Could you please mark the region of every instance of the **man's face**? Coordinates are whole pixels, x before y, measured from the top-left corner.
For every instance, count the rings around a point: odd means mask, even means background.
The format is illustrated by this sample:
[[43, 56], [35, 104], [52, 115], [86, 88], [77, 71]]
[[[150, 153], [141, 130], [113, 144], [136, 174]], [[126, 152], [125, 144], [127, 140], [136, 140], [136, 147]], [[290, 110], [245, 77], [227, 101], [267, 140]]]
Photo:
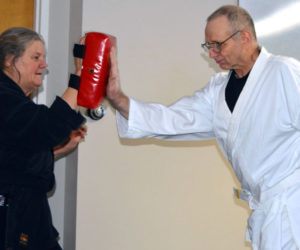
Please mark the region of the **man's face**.
[[[221, 69], [225, 70], [234, 69], [238, 67], [239, 60], [242, 50], [242, 48], [239, 42], [239, 39], [235, 40], [231, 38], [221, 45], [219, 53], [212, 49], [209, 50], [209, 56], [214, 59]], [[228, 38], [237, 31], [236, 30], [232, 30], [229, 25], [228, 19], [224, 16], [215, 18], [208, 23], [205, 30], [205, 42], [212, 43], [218, 42], [222, 42]]]

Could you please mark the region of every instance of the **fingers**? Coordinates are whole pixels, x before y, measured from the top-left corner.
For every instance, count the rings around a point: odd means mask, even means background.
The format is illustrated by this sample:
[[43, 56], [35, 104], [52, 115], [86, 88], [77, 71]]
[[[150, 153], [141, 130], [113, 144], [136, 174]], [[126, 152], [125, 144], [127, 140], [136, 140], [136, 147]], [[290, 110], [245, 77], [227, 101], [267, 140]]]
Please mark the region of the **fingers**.
[[79, 43], [80, 44], [85, 44], [86, 35], [84, 35], [84, 36], [80, 38]]
[[117, 47], [117, 38], [115, 36], [109, 35], [110, 39], [111, 47]]
[[78, 129], [84, 133], [87, 133], [87, 127], [86, 126], [82, 126]]
[[80, 141], [85, 138], [86, 134], [87, 134], [87, 130], [86, 126], [82, 126], [77, 130], [75, 130], [71, 132], [70, 138], [72, 141], [72, 139]]
[[118, 67], [117, 58], [117, 51], [115, 47], [112, 47], [110, 52], [110, 56], [111, 70], [117, 71]]
[[111, 61], [110, 70], [109, 81], [114, 81], [119, 80], [119, 73], [118, 66], [117, 55], [117, 51], [115, 47], [112, 47], [110, 53], [110, 63]]

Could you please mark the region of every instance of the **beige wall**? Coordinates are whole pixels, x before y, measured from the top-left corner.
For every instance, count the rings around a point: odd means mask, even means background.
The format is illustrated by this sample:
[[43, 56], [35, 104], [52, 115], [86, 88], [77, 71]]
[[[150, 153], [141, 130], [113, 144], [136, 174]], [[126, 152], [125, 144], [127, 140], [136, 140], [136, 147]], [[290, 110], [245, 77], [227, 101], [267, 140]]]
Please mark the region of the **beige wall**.
[[[245, 205], [233, 199], [232, 187], [239, 185], [227, 162], [222, 156], [214, 141], [192, 142], [169, 142], [150, 139], [131, 140], [118, 138], [114, 111], [105, 103], [108, 112], [101, 121], [88, 121], [88, 135], [84, 143], [80, 145], [78, 159], [77, 233], [77, 250], [93, 249], [98, 250], [234, 250], [251, 249], [244, 241], [246, 222], [249, 212]], [[182, 0], [156, 0], [152, 1], [124, 0], [83, 0], [83, 32], [92, 31], [106, 32], [118, 37], [118, 51], [122, 88], [128, 95], [146, 101], [152, 101], [169, 104], [184, 95], [189, 95], [206, 84], [212, 74], [216, 72], [215, 66], [202, 52], [200, 44], [204, 41], [204, 31], [205, 19], [214, 9], [224, 4], [236, 4], [236, 0], [214, 0], [208, 1]]]

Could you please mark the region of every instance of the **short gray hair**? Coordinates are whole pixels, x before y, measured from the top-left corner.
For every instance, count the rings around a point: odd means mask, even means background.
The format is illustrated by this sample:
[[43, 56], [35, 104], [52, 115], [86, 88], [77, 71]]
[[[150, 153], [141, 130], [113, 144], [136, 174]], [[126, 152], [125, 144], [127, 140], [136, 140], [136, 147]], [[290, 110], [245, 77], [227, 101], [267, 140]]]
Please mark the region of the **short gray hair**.
[[207, 19], [207, 23], [218, 17], [223, 16], [225, 16], [229, 22], [230, 25], [232, 29], [232, 31], [235, 31], [245, 29], [249, 30], [252, 34], [254, 40], [257, 40], [256, 33], [253, 20], [249, 13], [244, 9], [240, 7], [232, 5], [226, 5], [221, 7], [212, 13]]
[[0, 36], [0, 70], [4, 70], [5, 66], [5, 62], [7, 58], [7, 56], [11, 55], [14, 56], [13, 62], [14, 64], [15, 60], [22, 56], [27, 47], [33, 42], [36, 41], [40, 41], [44, 43], [43, 38], [36, 32], [30, 29], [22, 27], [12, 27], [14, 28], [10, 28], [3, 32]]

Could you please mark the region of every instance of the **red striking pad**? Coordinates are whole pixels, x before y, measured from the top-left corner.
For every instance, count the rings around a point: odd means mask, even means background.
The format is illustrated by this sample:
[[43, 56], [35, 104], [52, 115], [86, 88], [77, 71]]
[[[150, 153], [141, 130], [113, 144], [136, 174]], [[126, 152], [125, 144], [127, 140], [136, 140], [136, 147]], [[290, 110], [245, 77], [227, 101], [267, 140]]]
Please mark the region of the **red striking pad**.
[[106, 94], [106, 86], [108, 81], [110, 65], [110, 48], [113, 42], [115, 42], [115, 38], [111, 36], [101, 33], [91, 32], [87, 34], [85, 40], [85, 55], [83, 61], [80, 85], [77, 100], [78, 105], [88, 108], [93, 109], [97, 108], [100, 104]]

